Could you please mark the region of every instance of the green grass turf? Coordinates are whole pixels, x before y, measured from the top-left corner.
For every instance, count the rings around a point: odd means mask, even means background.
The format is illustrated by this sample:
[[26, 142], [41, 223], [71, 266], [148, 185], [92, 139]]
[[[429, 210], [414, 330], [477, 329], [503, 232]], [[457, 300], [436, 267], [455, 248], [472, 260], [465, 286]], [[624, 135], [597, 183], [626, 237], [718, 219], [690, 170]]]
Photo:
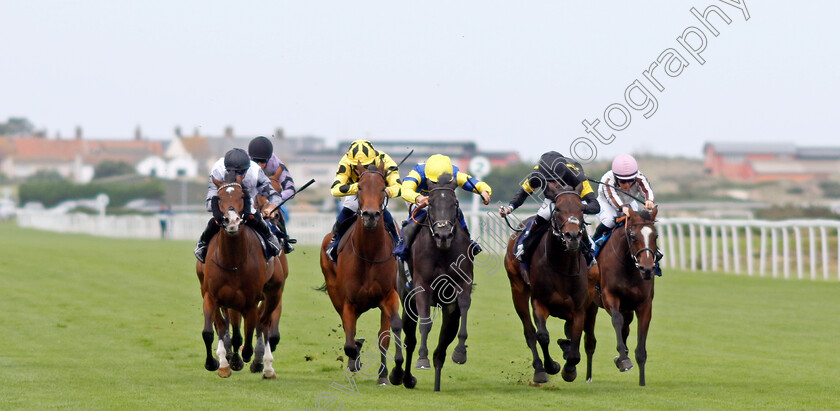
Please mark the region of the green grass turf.
[[[433, 371], [417, 370], [418, 388], [379, 387], [357, 375], [358, 393], [351, 395], [331, 387], [332, 383], [348, 386], [341, 362], [343, 339], [339, 318], [325, 295], [311, 289], [323, 283], [314, 247], [301, 247], [289, 257], [291, 268], [280, 325], [281, 339], [275, 358], [276, 380], [264, 381], [244, 370], [225, 380], [203, 369], [202, 319], [200, 289], [193, 270], [192, 243], [97, 238], [20, 229], [10, 222], [0, 224], [0, 310], [4, 313], [0, 338], [0, 408], [158, 409], [163, 408], [210, 409], [245, 407], [263, 409], [316, 409], [319, 396], [328, 392], [347, 409], [528, 409], [545, 408], [598, 409], [840, 409], [840, 357], [835, 352], [840, 336], [840, 283], [769, 279], [717, 274], [668, 271], [658, 282], [648, 346], [647, 387], [639, 387], [637, 368], [620, 374], [611, 361], [615, 354], [614, 334], [604, 311], [599, 312], [593, 383], [584, 383], [585, 363], [578, 367], [579, 379], [567, 384], [557, 375], [541, 387], [529, 386], [533, 371], [519, 320], [513, 311], [506, 275], [502, 271], [476, 270], [476, 289], [469, 318], [468, 363], [459, 366], [448, 360], [443, 370], [442, 393], [433, 393]], [[361, 317], [358, 336], [374, 341], [380, 318], [376, 310]], [[561, 334], [562, 323], [554, 318], [549, 324], [553, 342]], [[635, 349], [635, 322], [631, 328], [630, 349]]]

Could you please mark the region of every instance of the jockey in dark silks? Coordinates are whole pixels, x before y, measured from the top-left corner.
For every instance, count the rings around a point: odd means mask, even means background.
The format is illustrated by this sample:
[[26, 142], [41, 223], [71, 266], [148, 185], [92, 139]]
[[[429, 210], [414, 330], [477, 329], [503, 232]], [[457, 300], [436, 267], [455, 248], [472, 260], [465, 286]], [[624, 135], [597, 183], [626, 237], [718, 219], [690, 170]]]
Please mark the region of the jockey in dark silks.
[[[488, 184], [477, 180], [468, 174], [459, 171], [458, 167], [453, 166], [450, 157], [438, 154], [429, 157], [427, 161], [416, 165], [402, 183], [401, 192], [402, 198], [412, 204], [409, 209], [410, 219], [406, 221], [403, 230], [403, 236], [393, 253], [405, 262], [413, 239], [420, 225], [416, 223], [426, 216], [425, 208], [428, 204], [428, 196], [429, 192], [426, 181], [437, 182], [441, 174], [449, 174], [455, 179], [459, 187], [481, 196], [485, 204], [489, 203], [492, 190]], [[460, 225], [470, 234], [463, 214], [459, 208]], [[481, 251], [480, 247], [473, 241], [471, 247], [473, 255]]]
[[[358, 180], [360, 176], [356, 174], [355, 166], [359, 164], [365, 167], [372, 164], [378, 165], [382, 163], [385, 169], [386, 191], [386, 198], [393, 198], [399, 196], [401, 182], [399, 177], [398, 166], [388, 154], [375, 150], [369, 141], [357, 140], [352, 142], [347, 152], [340, 161], [336, 176], [331, 188], [332, 195], [336, 197], [342, 197], [342, 208], [333, 229], [333, 237], [326, 250], [327, 255], [334, 263], [336, 259], [336, 253], [340, 239], [353, 222], [358, 210], [358, 200], [356, 195], [358, 191]], [[383, 216], [386, 229], [394, 242], [398, 241], [399, 237], [393, 218], [386, 207]]]
[[[545, 189], [548, 182], [558, 182], [579, 193], [584, 205], [583, 210], [584, 214], [597, 214], [600, 209], [596, 193], [592, 188], [584, 173], [583, 167], [577, 162], [563, 156], [554, 150], [543, 154], [534, 169], [525, 179], [521, 188], [513, 198], [508, 206], [503, 206], [499, 212], [503, 217], [510, 213], [524, 203], [528, 196], [540, 189]], [[549, 222], [554, 204], [553, 198], [543, 198], [541, 207], [536, 216], [532, 219], [518, 239], [515, 251], [515, 257], [527, 267], [531, 255], [542, 234], [549, 226]], [[593, 261], [590, 239], [583, 225], [581, 228], [583, 232], [582, 238], [583, 244], [581, 251], [590, 266]]]

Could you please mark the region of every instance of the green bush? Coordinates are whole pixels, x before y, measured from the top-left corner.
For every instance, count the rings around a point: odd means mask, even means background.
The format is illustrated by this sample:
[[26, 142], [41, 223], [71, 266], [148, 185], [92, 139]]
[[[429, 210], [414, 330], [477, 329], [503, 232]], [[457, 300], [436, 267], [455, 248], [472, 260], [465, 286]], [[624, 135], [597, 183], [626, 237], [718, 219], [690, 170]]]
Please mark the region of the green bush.
[[75, 199], [91, 199], [102, 193], [108, 194], [110, 200], [109, 207], [121, 207], [131, 200], [141, 198], [162, 200], [165, 191], [163, 182], [155, 179], [147, 179], [134, 182], [115, 182], [99, 183], [95, 182], [82, 185], [58, 181], [38, 181], [26, 182], [19, 187], [19, 197], [22, 204], [33, 201], [41, 202], [46, 207], [51, 207], [63, 201]]

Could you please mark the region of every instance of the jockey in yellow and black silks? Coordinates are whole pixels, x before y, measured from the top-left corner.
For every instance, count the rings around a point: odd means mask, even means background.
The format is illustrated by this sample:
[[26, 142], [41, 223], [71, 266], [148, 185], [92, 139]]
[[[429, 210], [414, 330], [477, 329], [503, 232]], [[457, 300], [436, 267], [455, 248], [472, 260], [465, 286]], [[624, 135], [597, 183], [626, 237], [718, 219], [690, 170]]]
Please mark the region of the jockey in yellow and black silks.
[[[520, 189], [514, 196], [509, 205], [501, 207], [500, 214], [504, 217], [523, 204], [528, 196], [540, 189], [546, 189], [546, 182], [559, 182], [578, 192], [582, 198], [584, 214], [597, 214], [600, 210], [600, 206], [597, 200], [597, 194], [592, 188], [580, 163], [566, 157], [555, 151], [551, 151], [543, 154], [534, 169], [525, 179]], [[514, 254], [527, 270], [528, 263], [532, 252], [542, 234], [548, 227], [553, 205], [553, 199], [544, 198], [542, 204], [536, 216], [532, 219], [518, 239]], [[588, 264], [592, 265], [593, 259], [591, 248], [591, 242], [583, 224], [581, 228], [583, 232], [581, 251]]]
[[[413, 221], [420, 221], [426, 214], [425, 208], [428, 204], [428, 181], [436, 183], [442, 174], [449, 174], [455, 179], [459, 187], [481, 196], [484, 204], [488, 204], [493, 190], [487, 183], [479, 181], [468, 174], [459, 171], [458, 167], [453, 166], [450, 158], [440, 154], [436, 154], [429, 157], [426, 162], [416, 165], [402, 183], [401, 190], [402, 198], [410, 203], [409, 215], [413, 217], [406, 221], [403, 231], [403, 236], [393, 253], [405, 262], [413, 239], [419, 225]], [[459, 208], [458, 212], [461, 225], [469, 236], [469, 231], [463, 214]], [[475, 254], [481, 251], [480, 247], [473, 241], [471, 247]]]
[[[371, 143], [365, 140], [356, 140], [351, 143], [347, 153], [341, 158], [334, 182], [331, 187], [331, 194], [335, 197], [342, 197], [342, 208], [333, 229], [333, 237], [325, 252], [332, 261], [336, 261], [336, 249], [343, 234], [351, 225], [359, 207], [357, 196], [359, 175], [357, 175], [354, 166], [360, 163], [364, 166], [372, 164], [384, 164], [386, 184], [386, 194], [389, 199], [399, 196], [401, 183], [398, 171], [398, 166], [388, 154], [375, 150]], [[386, 229], [396, 244], [399, 238], [391, 213], [385, 207], [383, 216]]]

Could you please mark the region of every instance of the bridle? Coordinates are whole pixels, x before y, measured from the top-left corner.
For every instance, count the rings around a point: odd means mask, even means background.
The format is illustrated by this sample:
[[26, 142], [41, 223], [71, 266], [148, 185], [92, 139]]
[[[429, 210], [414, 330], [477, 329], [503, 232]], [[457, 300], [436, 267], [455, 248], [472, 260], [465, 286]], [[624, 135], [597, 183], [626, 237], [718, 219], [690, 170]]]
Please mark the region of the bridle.
[[[227, 188], [236, 187], [238, 187], [242, 192], [242, 185], [238, 183], [234, 182], [230, 183], [227, 183], [223, 185], [218, 188], [217, 193], [222, 191]], [[244, 219], [245, 211], [243, 206], [243, 210], [240, 210], [239, 214], [240, 218]], [[232, 206], [228, 207], [228, 211], [233, 210], [234, 210]]]
[[[385, 175], [381, 172], [377, 170], [367, 170], [359, 174], [359, 182], [364, 174], [377, 174], [382, 178], [385, 183], [387, 189], [387, 179]], [[385, 194], [383, 203], [381, 206], [380, 212], [386, 209], [389, 203], [389, 196]], [[355, 215], [360, 216], [362, 213], [361, 207], [358, 208]], [[361, 191], [363, 188], [359, 187], [358, 191]], [[385, 190], [383, 187], [383, 193]]]
[[641, 254], [645, 252], [649, 252], [654, 260], [657, 261], [657, 256], [653, 249], [646, 247], [642, 248], [638, 250], [634, 253], [632, 251], [632, 244], [631, 237], [633, 233], [630, 229], [631, 226], [654, 226], [655, 221], [651, 221], [647, 222], [630, 224], [629, 219], [625, 221], [625, 238], [627, 242], [628, 247], [628, 251], [632, 258], [635, 266], [638, 271], [643, 269], [639, 262], [638, 258]]
[[[440, 228], [442, 229], [448, 226], [450, 234], [454, 232], [456, 226], [457, 210], [453, 218], [449, 220], [433, 220], [431, 212], [432, 205], [431, 201], [429, 201], [427, 213], [428, 226], [432, 235], [434, 236], [434, 228]], [[431, 197], [431, 192], [445, 190], [451, 192], [455, 201], [455, 209], [458, 210], [459, 204], [454, 188], [446, 187], [437, 187], [429, 190], [429, 197]]]
[[563, 195], [573, 194], [574, 195], [579, 196], [578, 192], [570, 190], [564, 190], [554, 196], [552, 205], [554, 208], [552, 211], [551, 223], [552, 233], [555, 237], [560, 238], [564, 245], [567, 246], [566, 241], [562, 235], [562, 230], [567, 223], [577, 225], [582, 232], [582, 225], [581, 220], [574, 216], [569, 216], [568, 218], [558, 225], [557, 220], [553, 217], [558, 211], [555, 205], [559, 197]]

